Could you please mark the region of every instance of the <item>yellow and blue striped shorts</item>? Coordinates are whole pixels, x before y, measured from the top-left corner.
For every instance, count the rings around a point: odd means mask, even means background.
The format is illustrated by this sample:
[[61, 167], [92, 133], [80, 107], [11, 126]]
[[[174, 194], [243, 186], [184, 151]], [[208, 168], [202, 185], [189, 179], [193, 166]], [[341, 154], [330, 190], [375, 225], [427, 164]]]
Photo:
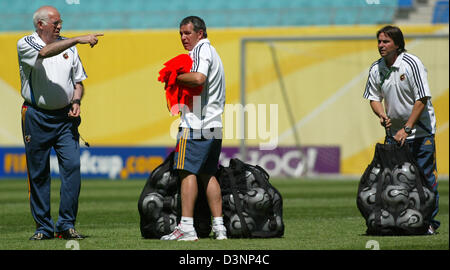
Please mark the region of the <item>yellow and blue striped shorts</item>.
[[[220, 154], [222, 145], [221, 133], [221, 129], [208, 129], [205, 133], [205, 130], [195, 130], [187, 128], [180, 128], [177, 137], [177, 144], [175, 149], [174, 162], [174, 169], [187, 171], [194, 174], [203, 174], [214, 175], [218, 168]], [[210, 136], [212, 132], [218, 136]], [[209, 136], [204, 136], [206, 132]]]

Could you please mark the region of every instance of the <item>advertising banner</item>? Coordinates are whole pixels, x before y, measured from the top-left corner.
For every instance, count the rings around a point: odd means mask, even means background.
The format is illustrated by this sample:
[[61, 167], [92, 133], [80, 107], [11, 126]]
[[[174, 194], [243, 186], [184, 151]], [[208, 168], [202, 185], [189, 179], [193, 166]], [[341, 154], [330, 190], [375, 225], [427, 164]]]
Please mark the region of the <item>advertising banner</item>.
[[[173, 147], [93, 147], [81, 149], [80, 159], [81, 165], [81, 173], [83, 178], [116, 179], [147, 178], [152, 171], [168, 156]], [[259, 165], [265, 169], [271, 177], [298, 177], [306, 175], [329, 174], [338, 174], [340, 166], [340, 148], [335, 146], [310, 146], [299, 149], [292, 147], [281, 147], [268, 151], [262, 151], [257, 148], [247, 148], [247, 162], [254, 165]], [[0, 179], [27, 178], [27, 169], [25, 152], [23, 147], [0, 147]], [[219, 163], [224, 166], [228, 166], [230, 158], [240, 158], [239, 147], [223, 147]], [[52, 177], [59, 177], [58, 159], [53, 149], [50, 158], [50, 168]]]
[[[336, 174], [340, 173], [340, 149], [336, 146], [306, 146], [299, 149], [295, 147], [278, 147], [272, 150], [263, 151], [256, 147], [247, 149], [247, 162], [254, 165], [257, 164], [262, 167], [268, 172], [270, 176], [297, 177], [308, 175], [308, 176], [320, 174]], [[239, 148], [235, 147], [223, 147], [220, 162], [223, 166], [228, 166], [230, 158], [240, 158]]]

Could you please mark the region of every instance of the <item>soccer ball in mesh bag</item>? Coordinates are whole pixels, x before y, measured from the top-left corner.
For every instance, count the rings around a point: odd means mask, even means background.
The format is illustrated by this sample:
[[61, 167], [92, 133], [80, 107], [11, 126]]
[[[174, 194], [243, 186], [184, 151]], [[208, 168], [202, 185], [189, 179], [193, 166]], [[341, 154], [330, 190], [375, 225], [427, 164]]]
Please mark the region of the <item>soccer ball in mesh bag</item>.
[[375, 205], [375, 198], [377, 190], [375, 187], [370, 187], [370, 186], [362, 189], [360, 193], [358, 195], [358, 199], [365, 210], [369, 210], [373, 208]]
[[175, 214], [176, 214], [178, 209], [180, 208], [181, 204], [180, 196], [177, 192], [173, 197], [170, 198], [170, 210]]
[[177, 179], [174, 175], [172, 175], [170, 171], [168, 171], [163, 174], [160, 179], [157, 180], [155, 187], [158, 192], [159, 193], [165, 195], [167, 194], [165, 193], [172, 191], [176, 189]]
[[268, 188], [268, 192], [272, 199], [272, 204], [275, 210], [276, 209], [277, 209], [282, 200], [280, 195], [276, 192], [274, 188], [270, 187]]
[[387, 183], [385, 184], [389, 185], [393, 184], [393, 176], [392, 172], [389, 168], [385, 168], [382, 173], [381, 176], [383, 183]]
[[420, 212], [413, 209], [407, 209], [404, 211], [397, 217], [396, 224], [398, 227], [406, 229], [413, 228], [418, 228], [422, 226], [423, 226], [423, 217], [421, 213]]
[[[244, 232], [243, 229], [239, 216], [235, 214], [231, 216], [230, 220], [230, 224], [229, 233], [233, 236], [242, 236]], [[256, 224], [253, 218], [249, 216], [246, 212], [242, 212], [242, 214], [246, 223], [247, 227], [249, 231], [252, 231], [256, 228]]]
[[[387, 211], [383, 209], [381, 209], [380, 222], [381, 227], [385, 228], [387, 227], [391, 227], [395, 226], [395, 221], [393, 215]], [[375, 222], [375, 211], [371, 213], [367, 219], [367, 226], [370, 228], [374, 228], [376, 223]]]
[[249, 190], [255, 188], [259, 186], [257, 181], [254, 176], [252, 172], [248, 170], [246, 170], [245, 173], [245, 178], [248, 191]]
[[162, 189], [167, 188], [169, 182], [171, 177], [171, 173], [169, 170], [162, 175], [160, 179], [157, 180], [156, 187], [158, 189]]
[[409, 193], [407, 189], [403, 186], [389, 185], [390, 186], [386, 186], [385, 190], [382, 192], [381, 197], [386, 206], [387, 210], [394, 213], [399, 213], [404, 210], [409, 206]]
[[156, 231], [160, 234], [166, 234], [175, 230], [176, 222], [177, 224], [177, 219], [176, 215], [172, 214], [169, 214], [167, 217], [168, 224], [169, 226], [169, 230], [167, 231], [165, 230], [166, 226], [165, 220], [164, 216], [159, 217], [156, 222]]
[[253, 188], [246, 193], [245, 198], [248, 208], [252, 213], [260, 215], [264, 215], [268, 209], [272, 206], [272, 200], [270, 195], [267, 191], [262, 188]]
[[404, 162], [401, 166], [394, 168], [393, 173], [393, 183], [396, 185], [401, 185], [410, 188], [414, 187], [416, 183], [416, 175], [415, 168], [412, 164], [408, 162]]
[[277, 215], [267, 219], [262, 227], [262, 230], [266, 232], [278, 231], [281, 230], [282, 226], [282, 221], [280, 216]]
[[433, 206], [434, 208], [435, 198], [435, 194], [427, 188], [423, 186], [423, 189], [425, 197], [425, 200], [421, 205], [420, 198], [417, 188], [414, 188], [409, 194], [409, 200], [410, 202], [409, 207], [416, 210], [420, 210], [423, 208], [427, 209], [428, 208]]
[[142, 202], [142, 208], [144, 215], [150, 218], [155, 220], [158, 218], [163, 207], [163, 196], [157, 193], [148, 193], [144, 198]]
[[[236, 205], [236, 201], [232, 193], [228, 195], [224, 196], [224, 204], [229, 206], [229, 209], [233, 211], [233, 212], [237, 210]], [[240, 204], [242, 210], [244, 207], [244, 195], [243, 195], [240, 193], [238, 193], [238, 195], [240, 199]]]
[[370, 186], [371, 186], [377, 183], [377, 178], [381, 171], [381, 168], [379, 164], [375, 164], [374, 168], [373, 166], [369, 174], [367, 181], [369, 181], [366, 183]]

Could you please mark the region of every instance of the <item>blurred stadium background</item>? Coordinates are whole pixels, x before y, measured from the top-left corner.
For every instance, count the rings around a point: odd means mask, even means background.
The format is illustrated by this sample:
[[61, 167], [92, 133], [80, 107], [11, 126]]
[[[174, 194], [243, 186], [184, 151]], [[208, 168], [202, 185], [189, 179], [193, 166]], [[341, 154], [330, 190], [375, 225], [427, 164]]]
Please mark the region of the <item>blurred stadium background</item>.
[[[80, 133], [92, 146], [82, 150], [82, 177], [120, 179], [146, 177], [166, 156], [176, 142], [168, 133], [178, 117], [171, 117], [166, 107], [163, 85], [157, 81], [158, 72], [166, 61], [180, 53], [185, 53], [179, 41], [178, 24], [184, 16], [197, 15], [205, 19], [208, 29], [208, 37], [219, 52], [225, 67], [228, 105], [240, 104], [242, 99], [241, 90], [245, 95], [245, 104], [267, 105], [256, 107], [258, 115], [263, 117], [257, 126], [264, 131], [274, 128], [279, 147], [261, 152], [258, 145], [267, 142], [270, 134], [263, 132], [245, 140], [249, 162], [263, 166], [274, 176], [331, 176], [359, 177], [372, 158], [375, 144], [383, 141], [384, 133], [368, 104], [362, 97], [369, 67], [378, 57], [375, 34], [384, 24], [400, 25], [407, 39], [406, 49], [421, 58], [428, 70], [428, 75], [438, 122], [436, 138], [439, 176], [449, 177], [449, 49], [448, 38], [449, 2], [432, 0], [226, 0], [198, 0], [194, 1], [172, 0], [159, 1], [147, 0], [0, 0], [0, 16], [3, 22], [0, 26], [0, 124], [0, 178], [26, 178], [26, 167], [20, 123], [20, 107], [22, 103], [16, 46], [17, 39], [33, 31], [32, 14], [41, 5], [53, 5], [59, 10], [64, 21], [62, 35], [67, 37], [94, 32], [104, 32], [97, 47], [77, 46], [88, 76], [85, 85]], [[239, 154], [243, 145], [237, 135], [225, 137], [221, 161], [228, 166], [227, 160]], [[225, 122], [225, 134], [238, 134], [241, 127], [238, 123], [239, 115], [231, 109], [230, 126]], [[52, 172], [57, 175], [56, 158], [52, 157]], [[278, 104], [278, 111], [271, 111], [270, 104]], [[270, 115], [277, 115], [275, 123], [270, 121]], [[301, 155], [296, 147], [299, 143], [302, 150]], [[260, 38], [272, 38], [259, 43]]]

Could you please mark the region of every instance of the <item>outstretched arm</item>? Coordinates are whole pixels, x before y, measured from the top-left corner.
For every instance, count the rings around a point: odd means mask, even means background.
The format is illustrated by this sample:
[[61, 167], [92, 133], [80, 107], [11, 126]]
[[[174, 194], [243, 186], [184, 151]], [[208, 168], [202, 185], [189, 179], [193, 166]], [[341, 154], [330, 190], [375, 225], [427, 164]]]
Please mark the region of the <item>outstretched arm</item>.
[[95, 46], [98, 42], [98, 36], [103, 36], [103, 34], [99, 33], [95, 34], [92, 34], [80, 36], [75, 37], [57, 41], [51, 43], [46, 45], [45, 47], [40, 50], [39, 55], [38, 57], [43, 58], [52, 57], [77, 44], [85, 44], [89, 43], [91, 47]]

